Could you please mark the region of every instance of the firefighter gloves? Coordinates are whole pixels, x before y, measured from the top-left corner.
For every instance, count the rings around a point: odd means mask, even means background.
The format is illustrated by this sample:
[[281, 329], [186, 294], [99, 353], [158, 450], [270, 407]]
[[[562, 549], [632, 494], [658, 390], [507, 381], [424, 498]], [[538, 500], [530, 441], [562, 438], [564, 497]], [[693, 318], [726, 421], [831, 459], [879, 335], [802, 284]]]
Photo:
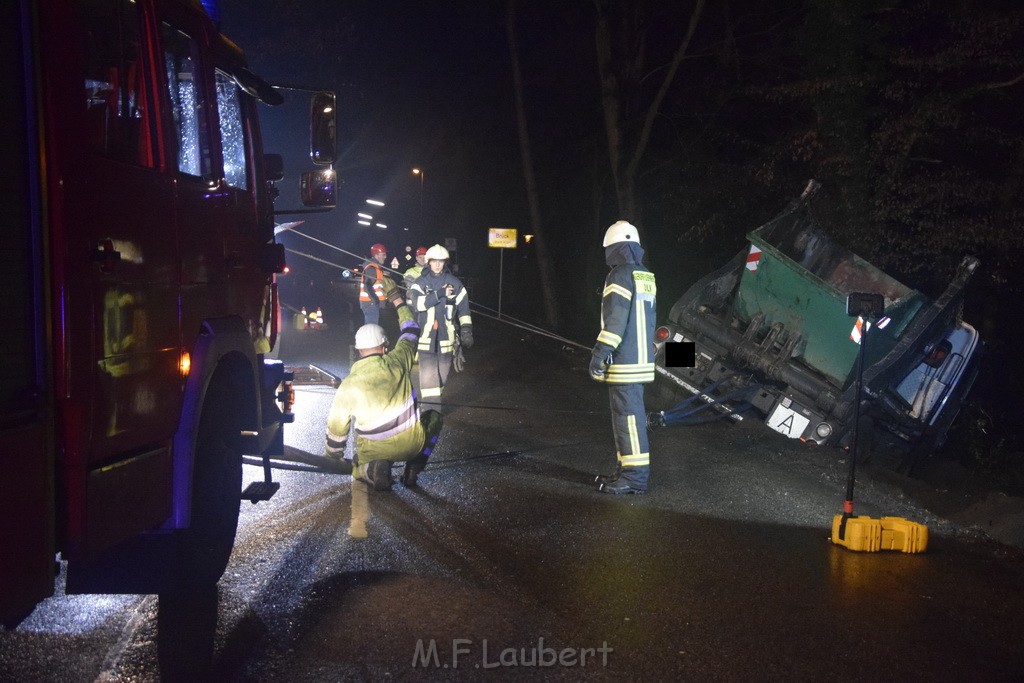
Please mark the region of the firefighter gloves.
[[470, 326], [466, 325], [461, 327], [459, 335], [461, 345], [467, 349], [472, 347], [474, 342], [472, 330]]
[[595, 348], [593, 352], [589, 367], [589, 371], [592, 378], [598, 381], [603, 381], [605, 377], [607, 370], [611, 360], [610, 354], [604, 349]]
[[393, 279], [386, 277], [381, 278], [382, 290], [385, 296], [392, 304], [396, 309], [400, 306], [406, 303], [403, 294], [399, 289]]

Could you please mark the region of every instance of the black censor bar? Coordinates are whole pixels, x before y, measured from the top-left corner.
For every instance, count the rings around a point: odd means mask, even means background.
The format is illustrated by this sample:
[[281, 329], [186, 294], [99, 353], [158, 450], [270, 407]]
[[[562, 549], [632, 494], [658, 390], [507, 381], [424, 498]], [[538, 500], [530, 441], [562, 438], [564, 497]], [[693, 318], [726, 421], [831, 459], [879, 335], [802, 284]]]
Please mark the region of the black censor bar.
[[665, 367], [695, 367], [695, 342], [689, 341], [683, 342], [665, 342]]

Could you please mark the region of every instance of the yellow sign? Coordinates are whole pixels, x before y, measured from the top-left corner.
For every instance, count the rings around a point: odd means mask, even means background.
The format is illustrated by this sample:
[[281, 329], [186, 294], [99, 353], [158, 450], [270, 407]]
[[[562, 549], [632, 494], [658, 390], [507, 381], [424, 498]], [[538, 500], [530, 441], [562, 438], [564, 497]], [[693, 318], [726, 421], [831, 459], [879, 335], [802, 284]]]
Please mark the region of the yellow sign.
[[509, 248], [514, 249], [517, 245], [517, 229], [511, 228], [488, 228], [488, 246], [492, 248]]

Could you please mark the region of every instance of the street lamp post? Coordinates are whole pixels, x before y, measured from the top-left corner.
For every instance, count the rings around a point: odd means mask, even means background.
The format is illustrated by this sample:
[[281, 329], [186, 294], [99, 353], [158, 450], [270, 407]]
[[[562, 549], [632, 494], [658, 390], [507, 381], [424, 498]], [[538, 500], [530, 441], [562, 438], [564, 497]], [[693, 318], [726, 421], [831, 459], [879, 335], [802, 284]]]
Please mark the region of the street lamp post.
[[420, 229], [421, 233], [425, 232], [423, 222], [424, 224], [424, 186], [425, 170], [417, 167], [412, 169], [412, 174], [419, 176], [419, 187], [420, 213]]

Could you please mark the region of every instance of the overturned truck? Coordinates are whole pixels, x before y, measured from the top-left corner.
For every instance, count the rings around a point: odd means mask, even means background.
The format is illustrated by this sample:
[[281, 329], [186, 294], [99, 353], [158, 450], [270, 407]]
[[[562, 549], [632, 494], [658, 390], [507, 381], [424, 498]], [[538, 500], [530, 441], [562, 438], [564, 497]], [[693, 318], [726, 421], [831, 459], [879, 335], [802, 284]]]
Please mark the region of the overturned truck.
[[[977, 374], [981, 345], [976, 329], [960, 319], [964, 289], [979, 261], [966, 256], [943, 294], [933, 302], [831, 240], [821, 218], [819, 185], [811, 180], [803, 194], [774, 219], [748, 234], [749, 245], [726, 265], [695, 283], [672, 307], [668, 320], [656, 330], [658, 383], [650, 395], [666, 409], [648, 414], [651, 426], [691, 422], [716, 413], [736, 419], [755, 414], [782, 435], [807, 442], [845, 446], [853, 432], [855, 413], [860, 417], [859, 441], [894, 456], [905, 467], [941, 446]], [[847, 298], [857, 292], [884, 296], [884, 316], [868, 320], [847, 315]], [[673, 342], [694, 342], [695, 359], [692, 367], [673, 366]], [[864, 345], [863, 389], [860, 410], [855, 411], [860, 343]]]

